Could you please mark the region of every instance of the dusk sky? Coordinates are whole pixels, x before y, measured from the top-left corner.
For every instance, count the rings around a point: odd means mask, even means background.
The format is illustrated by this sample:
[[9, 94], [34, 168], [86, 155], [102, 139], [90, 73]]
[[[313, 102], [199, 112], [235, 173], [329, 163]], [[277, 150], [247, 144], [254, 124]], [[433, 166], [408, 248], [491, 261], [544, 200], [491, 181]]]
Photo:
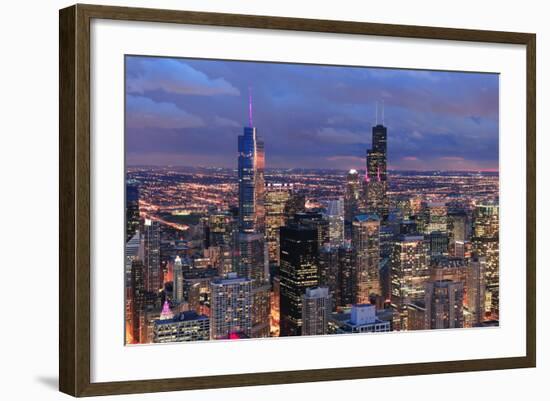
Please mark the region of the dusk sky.
[[376, 102], [385, 103], [385, 124], [388, 128], [388, 163], [390, 169], [434, 170], [498, 170], [499, 108], [499, 78], [497, 74], [467, 73], [308, 65], [126, 56], [126, 148], [128, 165], [163, 165], [237, 167], [237, 138], [248, 123], [248, 91], [252, 90], [254, 124], [265, 141], [266, 167], [299, 167], [310, 168], [365, 169], [365, 152], [371, 142], [371, 129], [375, 122]]

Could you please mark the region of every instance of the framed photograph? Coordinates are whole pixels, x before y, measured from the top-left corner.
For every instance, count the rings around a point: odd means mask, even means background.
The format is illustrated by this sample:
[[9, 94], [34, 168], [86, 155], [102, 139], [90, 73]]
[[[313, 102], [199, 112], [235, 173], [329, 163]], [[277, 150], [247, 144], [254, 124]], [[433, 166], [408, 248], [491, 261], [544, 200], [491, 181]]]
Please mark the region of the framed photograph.
[[536, 359], [535, 264], [535, 34], [85, 5], [75, 5], [60, 11], [60, 391], [75, 396], [88, 396], [534, 367]]

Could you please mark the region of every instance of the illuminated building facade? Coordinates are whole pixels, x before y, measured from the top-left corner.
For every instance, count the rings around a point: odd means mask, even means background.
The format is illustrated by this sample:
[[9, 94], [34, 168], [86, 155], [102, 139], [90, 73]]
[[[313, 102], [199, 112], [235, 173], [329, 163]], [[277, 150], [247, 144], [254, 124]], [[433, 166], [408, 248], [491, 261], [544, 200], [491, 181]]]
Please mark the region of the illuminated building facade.
[[425, 284], [429, 278], [429, 265], [428, 246], [423, 236], [419, 235], [401, 236], [394, 244], [390, 261], [391, 267], [391, 303], [398, 313], [398, 322], [401, 330], [407, 330], [407, 304], [423, 300], [425, 293]]
[[431, 231], [427, 236], [427, 237], [429, 243], [429, 247], [430, 257], [448, 256], [449, 240], [448, 236], [446, 232], [438, 231]]
[[481, 258], [475, 257], [470, 260], [470, 269], [469, 269], [466, 281], [466, 303], [469, 314], [468, 325], [473, 326], [479, 325], [481, 323], [485, 320], [485, 301], [486, 297], [485, 292], [485, 279], [486, 259], [482, 257]]
[[243, 333], [250, 338], [252, 331], [253, 285], [252, 280], [233, 275], [226, 279], [220, 279], [212, 280], [210, 284], [210, 323], [211, 339], [218, 339], [226, 338], [233, 333]]
[[427, 221], [427, 225], [425, 231], [426, 235], [427, 234], [437, 231], [443, 233], [447, 233], [447, 208], [444, 202], [430, 202], [426, 205]]
[[332, 298], [327, 287], [318, 287], [316, 288], [306, 288], [306, 292], [302, 297], [302, 335], [320, 335], [327, 334], [329, 314], [332, 309]]
[[329, 234], [328, 232], [329, 242], [329, 246], [336, 248], [343, 244], [345, 238], [344, 213], [344, 200], [341, 198], [329, 201], [327, 207], [327, 216], [329, 228]]
[[182, 342], [208, 340], [210, 339], [210, 319], [206, 316], [197, 314], [195, 311], [185, 311], [177, 314], [170, 318], [162, 318], [154, 321], [153, 336], [153, 342], [156, 343]]
[[265, 164], [264, 143], [259, 137], [255, 127], [244, 127], [244, 133], [238, 137], [238, 169], [239, 191], [239, 231], [246, 233], [264, 233], [265, 229], [265, 206], [264, 202], [265, 184], [264, 172]]
[[464, 327], [464, 316], [463, 311], [464, 293], [463, 282], [448, 280], [439, 280], [426, 283], [425, 301], [426, 311], [426, 316], [428, 328], [433, 329], [460, 328]]
[[266, 187], [265, 201], [266, 223], [266, 238], [268, 246], [269, 262], [270, 266], [274, 266], [276, 272], [280, 263], [280, 241], [279, 232], [280, 228], [286, 224], [287, 220], [287, 216], [285, 212], [292, 193], [292, 186], [288, 184], [274, 183], [268, 183]]
[[173, 275], [173, 296], [174, 302], [178, 303], [182, 303], [184, 300], [184, 283], [183, 264], [181, 259], [178, 255], [174, 260]]
[[488, 296], [490, 296], [492, 313], [498, 318], [499, 308], [499, 206], [494, 204], [483, 204], [476, 207], [474, 214], [472, 242], [472, 251], [476, 257], [484, 257], [486, 261], [485, 276], [485, 288]]
[[359, 215], [354, 218], [352, 229], [352, 244], [354, 251], [354, 261], [356, 278], [355, 283], [357, 287], [355, 304], [367, 304], [371, 295], [381, 295], [380, 284], [379, 266], [380, 258], [380, 220], [377, 214], [367, 214], [365, 215]]
[[352, 222], [354, 217], [358, 214], [360, 209], [361, 195], [361, 183], [358, 171], [352, 168], [347, 174], [346, 180], [346, 184], [344, 201], [345, 215], [344, 213], [345, 220], [349, 225]]

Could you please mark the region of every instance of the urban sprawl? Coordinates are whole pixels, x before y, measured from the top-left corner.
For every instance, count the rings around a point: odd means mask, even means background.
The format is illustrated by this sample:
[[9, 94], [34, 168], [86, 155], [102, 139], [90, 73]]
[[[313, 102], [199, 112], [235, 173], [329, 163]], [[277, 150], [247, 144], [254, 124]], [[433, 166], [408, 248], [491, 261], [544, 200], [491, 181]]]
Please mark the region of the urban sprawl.
[[372, 127], [372, 146], [366, 150], [365, 165], [346, 171], [315, 169], [266, 169], [264, 143], [251, 119], [238, 139], [236, 168], [180, 167], [131, 167], [127, 169], [126, 198], [125, 320], [127, 344], [139, 344], [210, 340], [377, 332], [497, 326], [499, 313], [499, 239], [498, 173], [438, 171], [387, 171], [387, 127], [380, 123]]

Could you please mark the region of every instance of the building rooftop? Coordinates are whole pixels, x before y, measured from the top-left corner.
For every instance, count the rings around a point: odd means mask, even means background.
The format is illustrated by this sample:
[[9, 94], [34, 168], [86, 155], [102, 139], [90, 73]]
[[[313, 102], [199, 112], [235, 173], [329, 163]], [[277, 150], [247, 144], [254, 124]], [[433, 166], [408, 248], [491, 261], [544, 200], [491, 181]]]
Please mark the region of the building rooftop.
[[212, 280], [211, 283], [215, 285], [220, 285], [235, 284], [240, 283], [251, 282], [252, 280], [242, 277], [238, 277], [236, 273], [231, 273], [229, 274], [228, 274], [227, 278], [220, 278]]
[[378, 221], [380, 220], [379, 216], [375, 213], [366, 213], [368, 214], [364, 214], [358, 215], [354, 217], [354, 221], [362, 222], [371, 221]]
[[176, 323], [177, 322], [196, 320], [206, 320], [210, 319], [207, 316], [198, 314], [196, 311], [187, 311], [176, 314], [172, 318], [168, 319], [163, 319], [155, 320], [155, 324], [159, 325]]

